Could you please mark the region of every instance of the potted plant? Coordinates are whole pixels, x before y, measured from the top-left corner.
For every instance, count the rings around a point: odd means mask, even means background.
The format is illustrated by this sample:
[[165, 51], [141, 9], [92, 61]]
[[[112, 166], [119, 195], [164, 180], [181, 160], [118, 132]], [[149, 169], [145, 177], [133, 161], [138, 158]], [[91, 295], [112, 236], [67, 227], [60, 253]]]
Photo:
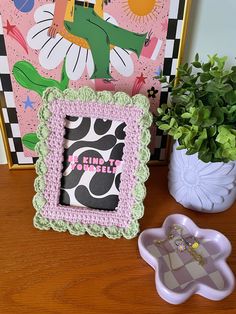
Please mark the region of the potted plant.
[[171, 102], [160, 106], [156, 120], [157, 127], [171, 136], [175, 141], [170, 162], [169, 175], [169, 191], [176, 200], [184, 206], [195, 210], [209, 212], [220, 212], [230, 207], [236, 199], [236, 65], [229, 70], [226, 69], [225, 64], [227, 57], [209, 56], [209, 61], [205, 63], [199, 61], [198, 53], [191, 65], [187, 64], [181, 65], [178, 70], [178, 78], [167, 84], [165, 76], [155, 77], [171, 88]]

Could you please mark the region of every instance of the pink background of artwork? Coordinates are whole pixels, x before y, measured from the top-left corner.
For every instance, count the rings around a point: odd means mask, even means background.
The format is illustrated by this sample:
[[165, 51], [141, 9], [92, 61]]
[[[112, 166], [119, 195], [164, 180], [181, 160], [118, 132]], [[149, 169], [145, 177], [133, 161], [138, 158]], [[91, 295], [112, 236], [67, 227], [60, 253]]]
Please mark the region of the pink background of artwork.
[[[170, 0], [156, 0], [156, 5], [154, 15], [150, 15], [140, 19], [130, 14], [127, 0], [113, 0], [109, 5], [104, 7], [104, 11], [115, 17], [120, 27], [122, 27], [138, 33], [145, 33], [152, 30], [153, 36], [163, 41], [159, 55], [155, 61], [141, 56], [139, 60], [134, 53], [131, 55], [135, 66], [135, 73], [130, 77], [122, 77], [113, 67], [111, 73], [115, 80], [116, 91], [123, 91], [131, 94], [135, 79], [142, 74], [147, 77], [146, 82], [140, 90], [141, 94], [147, 95], [147, 90], [152, 87], [160, 91], [160, 85], [157, 80], [153, 79], [158, 67], [163, 65], [165, 49], [165, 41], [167, 33], [167, 29]], [[21, 137], [27, 133], [35, 132], [38, 123], [37, 114], [38, 108], [41, 102], [41, 98], [35, 92], [27, 90], [19, 85], [11, 74], [11, 76], [20, 129]], [[28, 61], [37, 68], [38, 71], [42, 76], [59, 80], [60, 78], [62, 63], [56, 70], [46, 70], [41, 67], [38, 60], [38, 51], [32, 49], [28, 47], [29, 52], [27, 55], [24, 50], [17, 42], [7, 35], [5, 28], [4, 33], [8, 58], [10, 70], [11, 73], [14, 64], [18, 61], [24, 60]], [[0, 11], [2, 15], [3, 23], [5, 27], [8, 19], [11, 24], [16, 25], [22, 33], [25, 38], [31, 27], [35, 24], [34, 17], [34, 13], [37, 8], [53, 1], [36, 0], [34, 7], [29, 13], [23, 13], [16, 9], [13, 1], [9, 0], [0, 1]], [[86, 85], [94, 88], [94, 83], [89, 79], [85, 69], [84, 75], [77, 81], [70, 81], [69, 87], [75, 88]], [[152, 111], [154, 111], [158, 105], [160, 96], [160, 92], [155, 99], [150, 98]], [[33, 109], [30, 108], [24, 109], [24, 103], [28, 95], [33, 102]], [[24, 148], [25, 156], [35, 156], [35, 153]]]

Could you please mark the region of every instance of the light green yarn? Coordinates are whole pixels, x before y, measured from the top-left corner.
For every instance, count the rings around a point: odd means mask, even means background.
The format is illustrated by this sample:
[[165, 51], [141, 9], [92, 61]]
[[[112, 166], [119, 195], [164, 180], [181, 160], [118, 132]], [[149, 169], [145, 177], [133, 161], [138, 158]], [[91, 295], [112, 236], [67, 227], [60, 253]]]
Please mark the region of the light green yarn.
[[91, 235], [92, 236], [99, 237], [103, 236], [104, 232], [104, 227], [99, 226], [101, 225], [93, 224], [89, 224], [91, 225], [87, 225], [86, 228], [87, 233]]
[[143, 129], [141, 136], [141, 143], [142, 143], [141, 145], [143, 146], [147, 146], [149, 143], [151, 138], [150, 133], [148, 129]]
[[123, 105], [128, 105], [132, 104], [132, 100], [130, 96], [123, 92], [118, 92], [114, 94], [114, 101], [116, 104]]
[[144, 213], [144, 207], [143, 203], [136, 203], [133, 207], [132, 212], [133, 218], [137, 219], [137, 220], [143, 217]]
[[[43, 104], [39, 112], [40, 124], [37, 131], [37, 135], [40, 141], [36, 146], [39, 156], [36, 166], [36, 170], [38, 177], [35, 181], [35, 190], [37, 193], [33, 200], [33, 204], [37, 212], [34, 218], [34, 226], [41, 230], [47, 230], [51, 229], [61, 232], [69, 231], [73, 235], [82, 235], [86, 233], [96, 237], [100, 237], [104, 235], [111, 239], [116, 239], [123, 236], [127, 239], [131, 239], [135, 237], [139, 231], [138, 219], [142, 217], [144, 213], [144, 207], [142, 202], [146, 194], [146, 189], [144, 183], [147, 179], [149, 175], [149, 170], [146, 164], [150, 157], [150, 152], [147, 147], [150, 141], [150, 133], [148, 129], [151, 125], [152, 121], [152, 116], [149, 112], [149, 101], [144, 95], [136, 95], [131, 98], [126, 93], [120, 92], [113, 94], [107, 91], [95, 92], [90, 87], [83, 87], [77, 90], [69, 89], [61, 91], [56, 88], [48, 88], [43, 95]], [[119, 228], [115, 226], [107, 227], [95, 224], [85, 225], [78, 222], [74, 224], [61, 220], [59, 221], [52, 220], [42, 217], [41, 213], [46, 203], [46, 201], [43, 195], [45, 187], [44, 175], [48, 172], [44, 159], [47, 156], [48, 148], [45, 142], [49, 136], [49, 130], [47, 126], [47, 122], [51, 116], [50, 107], [50, 103], [59, 99], [64, 99], [70, 101], [80, 100], [83, 101], [97, 101], [106, 104], [116, 104], [122, 106], [134, 105], [143, 110], [144, 115], [140, 120], [140, 126], [142, 130], [139, 157], [139, 166], [136, 174], [137, 178], [137, 182], [133, 192], [135, 199], [133, 208], [131, 209], [132, 217], [129, 227], [125, 228]]]
[[51, 116], [51, 113], [49, 109], [45, 106], [44, 106], [40, 108], [39, 112], [38, 116], [39, 114], [39, 119], [42, 121], [48, 121]]
[[49, 135], [49, 130], [46, 124], [44, 123], [42, 123], [38, 126], [37, 131], [37, 136], [39, 140], [43, 140], [47, 139], [47, 138]]
[[95, 91], [88, 87], [86, 87], [78, 89], [77, 98], [78, 100], [85, 101], [96, 101], [97, 96]]
[[147, 97], [143, 95], [138, 94], [134, 96], [133, 95], [132, 100], [133, 104], [144, 111], [144, 113], [148, 115], [150, 114], [149, 111], [150, 104], [148, 99]]
[[33, 199], [33, 203], [34, 207], [37, 211], [41, 211], [44, 206], [46, 203], [46, 201], [42, 194], [40, 192], [36, 194]]
[[104, 92], [97, 92], [97, 100], [99, 103], [108, 104], [113, 104], [114, 102], [113, 94], [111, 92], [107, 91], [102, 91]]
[[145, 182], [146, 182], [150, 174], [150, 172], [148, 166], [146, 164], [143, 164], [139, 165], [139, 166], [137, 170], [136, 175], [138, 178], [139, 176], [139, 180], [144, 183]]
[[124, 229], [123, 228], [122, 235], [127, 239], [131, 239], [135, 237], [136, 237], [139, 232], [139, 225], [138, 221], [133, 219], [129, 227]]
[[44, 157], [46, 156], [43, 156], [39, 155], [39, 159], [37, 161], [35, 166], [36, 172], [39, 175], [45, 175], [47, 172], [47, 167], [44, 161]]
[[41, 217], [43, 216], [39, 213], [37, 213], [34, 218], [33, 222], [35, 227], [41, 230], [50, 230], [51, 228], [50, 222], [47, 218]]
[[68, 223], [62, 220], [59, 220], [55, 221], [55, 219], [51, 225], [51, 228], [56, 231], [61, 232], [66, 232], [68, 228]]
[[55, 101], [54, 100], [62, 99], [65, 97], [63, 97], [64, 95], [62, 91], [56, 88], [52, 87], [49, 88], [48, 88], [44, 91], [43, 95], [42, 99], [43, 97], [43, 103], [47, 105], [51, 102]]
[[41, 193], [43, 192], [46, 186], [45, 183], [44, 178], [43, 176], [39, 176], [35, 179], [34, 184], [34, 188], [36, 192]]
[[146, 164], [150, 159], [150, 151], [147, 147], [143, 146], [140, 148], [139, 157], [140, 155], [140, 159], [142, 162], [140, 165]]
[[70, 233], [70, 234], [78, 236], [78, 235], [82, 235], [86, 233], [86, 229], [85, 226], [79, 223], [75, 223], [77, 224], [68, 224], [68, 230]]
[[111, 239], [116, 239], [121, 237], [122, 235], [122, 230], [119, 228], [115, 226], [110, 226], [112, 227], [108, 227], [104, 228], [103, 226], [103, 231], [104, 235]]
[[142, 202], [144, 199], [146, 195], [146, 189], [144, 185], [142, 184], [144, 183], [138, 182], [135, 186], [133, 193], [134, 196], [137, 202]]
[[46, 156], [49, 152], [49, 148], [48, 148], [46, 143], [42, 141], [38, 142], [35, 146], [35, 150], [38, 155], [38, 156], [45, 157], [46, 157]]
[[151, 113], [147, 113], [147, 114], [143, 116], [140, 120], [140, 123], [147, 128], [148, 128], [152, 125], [153, 121], [153, 117]]

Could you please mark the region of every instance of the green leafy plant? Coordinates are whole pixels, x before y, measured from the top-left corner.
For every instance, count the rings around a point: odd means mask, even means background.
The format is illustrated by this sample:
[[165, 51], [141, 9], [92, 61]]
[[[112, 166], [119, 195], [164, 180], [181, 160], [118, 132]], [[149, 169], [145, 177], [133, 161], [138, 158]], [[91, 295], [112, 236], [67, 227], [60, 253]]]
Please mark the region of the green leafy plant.
[[[17, 82], [23, 87], [27, 89], [35, 92], [42, 97], [44, 91], [49, 87], [56, 87], [63, 91], [68, 87], [69, 83], [69, 79], [66, 73], [65, 61], [62, 68], [61, 76], [61, 80], [59, 81], [50, 78], [46, 78], [39, 74], [35, 67], [30, 63], [26, 61], [19, 61], [14, 64], [13, 69], [13, 75]], [[35, 151], [35, 146], [39, 140], [37, 137], [36, 133], [28, 133], [23, 136], [22, 141], [23, 145], [30, 150]]]
[[158, 109], [158, 113], [156, 119], [156, 123], [159, 129], [167, 133], [180, 143], [177, 149], [187, 149], [186, 154], [191, 155], [197, 153], [200, 160], [204, 162], [227, 162], [232, 160], [236, 160], [236, 65], [229, 70], [226, 69], [225, 64], [227, 57], [210, 56], [207, 63], [200, 62], [198, 53], [191, 65], [187, 63], [179, 67], [178, 72], [178, 77], [169, 83], [162, 74], [157, 78], [161, 83], [166, 84], [171, 90], [171, 100], [169, 104], [164, 104]]

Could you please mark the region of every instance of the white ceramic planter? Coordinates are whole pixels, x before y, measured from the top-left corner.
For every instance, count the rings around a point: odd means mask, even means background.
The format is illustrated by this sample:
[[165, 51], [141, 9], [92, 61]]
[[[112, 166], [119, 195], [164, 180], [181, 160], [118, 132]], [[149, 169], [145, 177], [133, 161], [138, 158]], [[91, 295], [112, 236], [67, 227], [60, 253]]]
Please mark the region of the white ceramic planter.
[[226, 210], [233, 204], [236, 199], [236, 161], [225, 163], [221, 162], [213, 163], [205, 163], [198, 159], [197, 154], [191, 155], [186, 155], [186, 150], [175, 150], [178, 144], [174, 143], [173, 149], [170, 162], [168, 182], [170, 194], [174, 197], [176, 201], [185, 207], [193, 210], [212, 213], [220, 212]]

